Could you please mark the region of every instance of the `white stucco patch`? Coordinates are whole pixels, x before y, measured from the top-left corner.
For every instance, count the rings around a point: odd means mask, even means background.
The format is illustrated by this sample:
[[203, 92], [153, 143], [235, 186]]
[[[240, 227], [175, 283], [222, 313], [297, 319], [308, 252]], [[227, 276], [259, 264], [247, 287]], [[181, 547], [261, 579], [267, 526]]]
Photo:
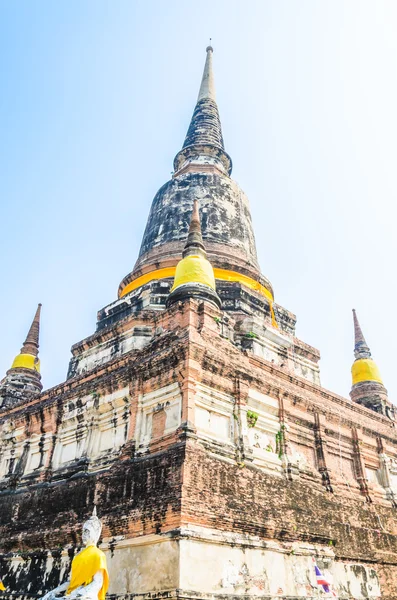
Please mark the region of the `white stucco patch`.
[[94, 459], [109, 452], [117, 451], [125, 442], [128, 431], [130, 415], [129, 404], [129, 387], [124, 387], [113, 392], [99, 396], [94, 393], [78, 399], [68, 401], [68, 409], [64, 413], [62, 423], [59, 429], [53, 457], [53, 468], [57, 468], [85, 456], [90, 459]]
[[234, 426], [233, 412], [234, 406], [234, 398], [230, 396], [203, 384], [197, 384], [195, 399], [195, 423], [199, 437], [214, 439], [226, 443], [233, 444]]
[[[253, 453], [254, 463], [266, 470], [282, 472], [282, 464], [277, 451], [276, 436], [280, 429], [279, 410], [279, 405], [278, 400], [262, 393], [255, 389], [250, 389], [248, 394], [247, 403], [243, 410], [243, 432], [247, 437], [251, 449]], [[253, 427], [249, 427], [250, 422], [248, 416], [251, 412], [257, 415], [257, 421]]]
[[108, 564], [110, 583], [108, 594], [139, 594], [176, 589], [179, 585], [179, 545], [177, 541], [163, 541], [158, 535], [156, 543], [146, 543], [145, 537], [141, 539], [138, 544], [133, 541], [129, 545], [128, 541], [121, 547], [116, 546], [113, 553], [105, 549]]
[[171, 433], [181, 424], [182, 396], [178, 382], [174, 383], [148, 393], [140, 395], [138, 402], [138, 410], [136, 428], [136, 437], [139, 448], [146, 448], [152, 438], [152, 431], [153, 415], [155, 411], [164, 410], [166, 417], [165, 422], [164, 435]]
[[334, 578], [334, 584], [340, 595], [340, 599], [347, 598], [353, 598], [358, 600], [362, 598], [381, 598], [381, 593], [379, 581], [376, 571], [372, 568], [366, 565], [347, 563], [339, 563], [335, 562], [330, 570]]

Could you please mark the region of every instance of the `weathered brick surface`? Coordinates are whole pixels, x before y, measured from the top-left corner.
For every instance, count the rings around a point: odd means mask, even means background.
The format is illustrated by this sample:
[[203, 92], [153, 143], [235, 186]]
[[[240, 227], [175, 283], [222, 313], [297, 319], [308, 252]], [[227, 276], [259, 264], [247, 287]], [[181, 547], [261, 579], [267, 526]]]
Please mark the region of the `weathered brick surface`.
[[[47, 549], [55, 550], [55, 563], [50, 578], [46, 583], [48, 589], [59, 578], [60, 566], [57, 549], [69, 546], [72, 555], [80, 544], [81, 523], [86, 519], [93, 504], [99, 503], [103, 525], [102, 537], [133, 536], [165, 532], [175, 529], [180, 525], [180, 515], [182, 484], [182, 471], [184, 459], [184, 446], [179, 444], [160, 454], [126, 460], [117, 463], [105, 473], [85, 475], [51, 484], [42, 484], [0, 495], [0, 525], [1, 555], [0, 565], [2, 576], [10, 591], [24, 590], [34, 593], [42, 591]], [[31, 557], [31, 568], [17, 573], [10, 571], [10, 563], [6, 559], [12, 552], [17, 552], [23, 557]]]
[[[235, 532], [288, 545], [299, 541], [333, 549], [337, 560], [364, 565], [373, 565], [381, 579], [385, 598], [397, 598], [394, 575], [397, 568], [397, 523], [395, 509], [383, 488], [365, 480], [365, 467], [379, 468], [382, 453], [397, 457], [396, 432], [390, 420], [291, 374], [287, 366], [280, 367], [239, 348], [222, 334], [215, 307], [190, 300], [152, 317], [159, 331], [145, 348], [118, 357], [82, 376], [72, 378], [22, 407], [4, 410], [0, 415], [2, 431], [24, 430], [27, 443], [33, 435], [54, 434], [43, 469], [25, 476], [22, 456], [12, 476], [1, 481], [0, 502], [0, 568], [7, 585], [15, 592], [29, 585], [31, 593], [40, 590], [48, 548], [54, 553], [54, 564], [46, 583], [50, 589], [61, 573], [59, 549], [69, 545], [71, 555], [79, 545], [81, 524], [95, 503], [100, 507], [104, 538], [111, 539], [120, 536], [133, 539], [149, 534], [177, 533], [184, 526], [196, 525], [225, 532]], [[247, 441], [241, 433], [232, 447], [201, 438], [195, 427], [195, 398], [199, 384], [226, 395], [233, 405], [236, 427], [241, 425], [241, 411], [245, 406], [249, 389], [255, 389], [277, 401], [282, 432], [278, 450], [283, 457], [284, 471], [273, 476], [253, 464]], [[79, 417], [76, 437], [84, 423], [85, 407], [80, 399], [90, 397], [94, 415], [102, 396], [129, 389], [127, 433], [125, 442], [117, 453], [110, 453], [96, 462], [86, 457], [60, 468], [53, 468], [53, 453], [65, 414], [73, 409]], [[154, 408], [151, 440], [144, 452], [137, 445], [140, 404], [142, 396], [176, 383], [181, 395], [181, 425], [165, 436], [165, 404]], [[297, 448], [307, 458], [307, 467], [298, 473], [290, 470], [288, 459], [290, 448]], [[10, 570], [10, 552], [33, 559], [17, 572]], [[84, 343], [97, 343], [96, 337], [109, 336], [109, 330]], [[131, 317], [128, 322], [131, 328], [135, 319]]]
[[217, 459], [196, 442], [189, 442], [185, 459], [182, 511], [182, 522], [218, 528], [224, 531], [236, 531], [266, 538], [291, 541], [301, 540], [332, 545], [338, 559], [370, 562], [388, 558], [386, 562], [397, 565], [397, 532], [395, 514], [393, 507], [372, 507], [358, 496], [339, 496], [325, 492], [321, 485], [309, 485], [299, 480], [289, 481], [284, 478], [269, 475], [251, 465], [240, 467]]

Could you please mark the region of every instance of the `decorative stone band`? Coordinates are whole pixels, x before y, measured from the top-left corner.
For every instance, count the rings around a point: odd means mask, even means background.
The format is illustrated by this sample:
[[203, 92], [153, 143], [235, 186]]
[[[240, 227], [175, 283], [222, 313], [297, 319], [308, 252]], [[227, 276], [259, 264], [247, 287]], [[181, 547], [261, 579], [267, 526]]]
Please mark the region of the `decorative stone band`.
[[40, 371], [40, 362], [38, 358], [30, 354], [18, 354], [12, 364], [11, 369], [18, 368], [23, 368], [33, 370], [39, 373]]
[[[277, 328], [278, 328], [273, 307], [274, 298], [267, 288], [266, 288], [257, 281], [247, 276], [235, 271], [231, 271], [214, 267], [214, 275], [217, 280], [233, 282], [237, 282], [263, 295], [268, 300], [271, 313], [272, 325]], [[175, 277], [176, 267], [172, 266], [158, 269], [147, 273], [131, 281], [119, 294], [119, 299], [136, 289], [152, 281], [162, 279]]]

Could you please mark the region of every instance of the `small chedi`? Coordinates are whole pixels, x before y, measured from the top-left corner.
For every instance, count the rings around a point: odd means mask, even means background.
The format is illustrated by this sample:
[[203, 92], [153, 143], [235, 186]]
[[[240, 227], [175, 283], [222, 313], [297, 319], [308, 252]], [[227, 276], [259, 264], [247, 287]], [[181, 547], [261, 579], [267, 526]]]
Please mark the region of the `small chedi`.
[[[117, 298], [98, 312], [96, 332], [73, 346], [66, 381], [43, 391], [38, 357], [40, 305], [21, 351], [0, 383], [0, 574], [6, 599], [51, 599], [54, 594], [102, 600], [107, 588], [107, 562], [110, 577], [109, 594], [113, 600], [230, 600], [256, 598], [260, 600], [322, 598], [395, 600], [397, 596], [397, 440], [395, 410], [354, 312], [354, 356], [351, 393], [341, 397], [320, 385], [319, 351], [297, 337], [295, 315], [275, 301], [273, 286], [260, 270], [248, 198], [231, 176], [233, 163], [225, 147], [214, 88], [213, 49], [209, 45], [197, 102], [183, 146], [175, 157], [172, 178], [155, 194], [137, 261], [119, 285]], [[80, 525], [93, 505], [101, 506], [102, 533], [100, 550], [96, 548], [100, 524], [94, 516], [86, 522], [82, 541], [89, 546], [78, 555]]]
[[[71, 566], [71, 575], [69, 580], [48, 592], [43, 596], [42, 600], [53, 600], [58, 597], [73, 600], [79, 598], [82, 600], [104, 600], [108, 586], [108, 574], [105, 554], [97, 547], [102, 528], [101, 523], [96, 514], [96, 508], [94, 508], [93, 515], [83, 524], [82, 539], [85, 548], [74, 557]], [[65, 597], [60, 594], [66, 592]]]

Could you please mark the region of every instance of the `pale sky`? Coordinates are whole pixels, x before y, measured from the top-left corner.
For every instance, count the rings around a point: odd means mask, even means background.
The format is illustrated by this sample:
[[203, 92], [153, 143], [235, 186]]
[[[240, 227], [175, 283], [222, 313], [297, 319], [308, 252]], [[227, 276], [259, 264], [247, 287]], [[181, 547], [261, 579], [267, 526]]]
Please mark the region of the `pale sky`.
[[396, 256], [395, 209], [397, 194], [397, 2], [389, 1], [247, 0], [202, 0], [198, 3], [175, 0], [63, 0], [57, 1], [4, 0], [0, 5], [0, 93], [1, 305], [0, 379], [10, 366], [25, 337], [38, 302], [43, 302], [40, 353], [44, 388], [58, 384], [66, 378], [71, 345], [96, 331], [96, 311], [116, 299], [119, 282], [134, 266], [153, 196], [170, 177], [173, 158], [181, 147], [195, 105], [209, 37], [213, 39], [215, 80], [226, 149], [234, 161], [233, 176], [249, 196], [262, 272], [273, 284], [276, 301], [298, 315], [297, 336], [320, 350], [322, 385], [347, 398], [351, 387], [350, 370], [353, 359], [352, 307], [356, 308], [364, 332], [392, 401], [396, 402], [395, 357]]

